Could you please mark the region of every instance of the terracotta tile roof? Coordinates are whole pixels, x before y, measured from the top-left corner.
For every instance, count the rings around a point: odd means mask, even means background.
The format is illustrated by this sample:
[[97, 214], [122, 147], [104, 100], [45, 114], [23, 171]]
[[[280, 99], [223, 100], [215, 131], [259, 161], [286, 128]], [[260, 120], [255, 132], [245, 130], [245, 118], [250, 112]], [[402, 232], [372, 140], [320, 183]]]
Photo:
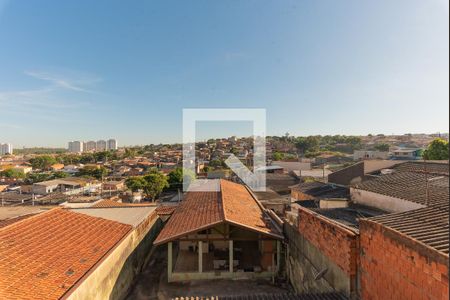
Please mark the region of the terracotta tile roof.
[[127, 204], [122, 203], [109, 199], [104, 199], [100, 201], [91, 206], [91, 208], [101, 208], [116, 207], [120, 207], [127, 206]]
[[156, 208], [156, 213], [159, 215], [170, 215], [174, 212], [177, 207], [178, 206], [160, 206]]
[[77, 282], [112, 248], [131, 230], [131, 226], [108, 220], [93, 217], [57, 208], [26, 219], [0, 229], [0, 299], [57, 299], [62, 296]]
[[126, 203], [118, 202], [114, 200], [110, 199], [104, 199], [94, 204], [91, 208], [102, 208], [121, 207], [134, 207], [151, 206], [155, 206], [155, 204], [149, 203]]
[[188, 192], [185, 198], [177, 208], [155, 241], [155, 244], [161, 244], [175, 239], [184, 235], [204, 229], [220, 223], [226, 222], [234, 225], [239, 226], [278, 238], [282, 238], [282, 234], [271, 225], [270, 218], [249, 192], [245, 186], [225, 180], [220, 180], [220, 192]]
[[223, 208], [225, 220], [231, 223], [249, 228], [263, 233], [272, 234], [277, 234], [265, 219], [269, 217], [264, 212], [262, 207], [258, 204], [246, 188], [245, 186], [225, 180], [221, 180], [221, 189]]
[[24, 215], [15, 217], [2, 220], [0, 220], [0, 228], [5, 227], [12, 224], [30, 217], [36, 214], [37, 213], [32, 213]]

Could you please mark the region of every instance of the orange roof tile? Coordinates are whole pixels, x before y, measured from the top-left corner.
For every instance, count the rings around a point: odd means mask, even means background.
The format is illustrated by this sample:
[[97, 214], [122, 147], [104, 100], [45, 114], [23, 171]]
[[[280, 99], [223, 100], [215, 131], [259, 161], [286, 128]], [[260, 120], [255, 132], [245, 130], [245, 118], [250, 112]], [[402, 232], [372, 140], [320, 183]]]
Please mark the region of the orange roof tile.
[[160, 206], [156, 208], [156, 213], [159, 215], [171, 215], [175, 210], [177, 206]]
[[121, 207], [130, 207], [149, 206], [156, 206], [156, 204], [150, 203], [126, 203], [118, 202], [114, 200], [110, 199], [104, 199], [91, 206], [91, 208], [102, 208]]
[[77, 282], [131, 230], [132, 226], [112, 221], [93, 217], [57, 208], [20, 221], [0, 229], [0, 299], [57, 299], [62, 296]]
[[278, 238], [282, 238], [281, 233], [265, 220], [268, 216], [244, 185], [237, 184], [226, 180], [220, 180], [220, 192], [188, 192], [185, 198], [176, 209], [154, 243], [161, 244], [200, 230], [225, 222], [242, 227]]
[[93, 208], [101, 208], [116, 207], [120, 207], [127, 206], [127, 204], [118, 202], [110, 199], [105, 199], [98, 202], [91, 206]]

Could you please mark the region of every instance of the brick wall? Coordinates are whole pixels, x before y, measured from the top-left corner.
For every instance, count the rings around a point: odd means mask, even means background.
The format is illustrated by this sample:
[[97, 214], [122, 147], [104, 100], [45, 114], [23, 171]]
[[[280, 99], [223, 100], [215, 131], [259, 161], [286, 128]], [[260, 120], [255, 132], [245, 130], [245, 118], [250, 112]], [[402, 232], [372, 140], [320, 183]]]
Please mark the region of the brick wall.
[[[359, 238], [357, 233], [333, 221], [313, 212], [312, 211], [301, 207], [299, 208], [298, 221], [298, 228], [300, 233], [311, 243], [315, 246], [326, 256], [335, 263], [348, 275], [354, 278], [354, 284], [356, 284], [357, 264], [357, 258], [359, 242]], [[357, 288], [354, 285], [352, 289]]]
[[448, 299], [449, 295], [448, 279], [448, 257], [409, 238], [373, 222], [366, 220], [360, 220], [360, 273], [361, 295], [363, 300], [388, 299], [412, 299], [416, 300], [425, 299]]
[[305, 194], [300, 191], [295, 189], [291, 189], [291, 196], [292, 198], [300, 201], [307, 200], [313, 200], [316, 199], [312, 196]]

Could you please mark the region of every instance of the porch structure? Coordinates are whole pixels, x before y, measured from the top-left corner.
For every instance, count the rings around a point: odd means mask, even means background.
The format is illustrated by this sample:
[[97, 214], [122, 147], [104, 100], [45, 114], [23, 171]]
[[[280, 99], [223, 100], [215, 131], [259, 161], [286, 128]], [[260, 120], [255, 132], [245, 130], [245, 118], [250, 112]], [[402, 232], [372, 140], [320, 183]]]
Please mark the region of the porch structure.
[[281, 231], [259, 203], [245, 186], [220, 179], [220, 192], [188, 192], [184, 200], [174, 213], [156, 240], [154, 244], [168, 244], [168, 282], [185, 281], [202, 279], [269, 278], [274, 277], [279, 268], [281, 256], [280, 252], [282, 236]]

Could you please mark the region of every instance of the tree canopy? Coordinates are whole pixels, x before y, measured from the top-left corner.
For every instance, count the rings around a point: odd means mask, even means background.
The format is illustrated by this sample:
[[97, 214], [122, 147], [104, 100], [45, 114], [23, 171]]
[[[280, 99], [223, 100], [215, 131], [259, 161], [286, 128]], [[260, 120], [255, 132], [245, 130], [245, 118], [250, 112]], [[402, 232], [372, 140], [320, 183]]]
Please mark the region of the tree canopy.
[[448, 160], [449, 158], [449, 142], [443, 139], [439, 138], [438, 138], [434, 140], [433, 140], [428, 147], [423, 153], [423, 158], [429, 160]]
[[191, 170], [180, 168], [176, 168], [175, 170], [171, 171], [168, 175], [168, 181], [171, 187], [178, 187], [184, 184], [188, 185], [195, 180], [195, 175]]
[[161, 193], [164, 189], [169, 187], [168, 177], [156, 170], [151, 170], [149, 173], [143, 176], [137, 176], [128, 178], [125, 183], [128, 188], [132, 191], [135, 192], [142, 190], [147, 197], [153, 200], [157, 198]]
[[56, 161], [55, 157], [48, 155], [43, 155], [35, 157], [29, 160], [34, 170], [35, 169], [48, 170], [53, 164], [57, 163], [57, 159]]

